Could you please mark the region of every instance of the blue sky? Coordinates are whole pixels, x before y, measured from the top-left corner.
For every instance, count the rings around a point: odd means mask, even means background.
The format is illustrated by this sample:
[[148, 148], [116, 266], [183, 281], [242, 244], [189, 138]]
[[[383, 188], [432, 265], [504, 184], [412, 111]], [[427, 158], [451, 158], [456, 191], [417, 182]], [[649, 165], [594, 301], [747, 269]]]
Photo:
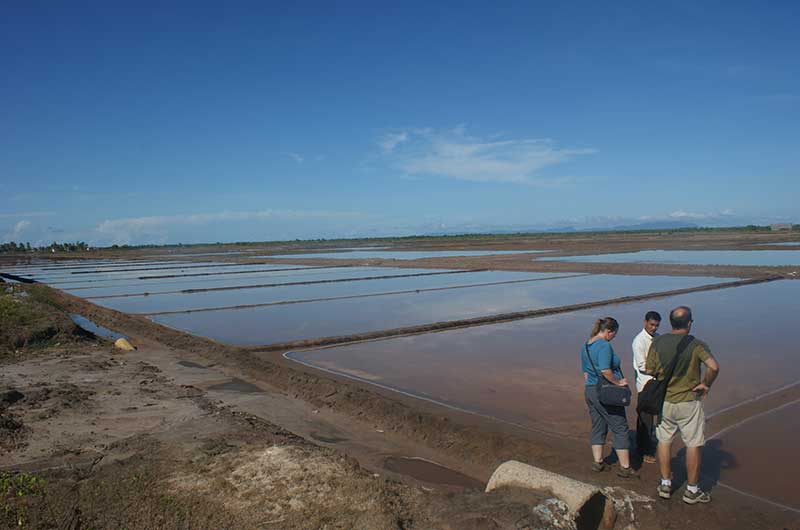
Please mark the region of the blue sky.
[[489, 4], [485, 2], [321, 2], [317, 3], [237, 2], [230, 4], [122, 2], [3, 2], [0, 6], [0, 240], [42, 242], [80, 239], [95, 244], [201, 242], [411, 234], [444, 231], [619, 225], [667, 219], [711, 225], [800, 220], [800, 47], [798, 2], [700, 2], [645, 4], [638, 2], [529, 2]]

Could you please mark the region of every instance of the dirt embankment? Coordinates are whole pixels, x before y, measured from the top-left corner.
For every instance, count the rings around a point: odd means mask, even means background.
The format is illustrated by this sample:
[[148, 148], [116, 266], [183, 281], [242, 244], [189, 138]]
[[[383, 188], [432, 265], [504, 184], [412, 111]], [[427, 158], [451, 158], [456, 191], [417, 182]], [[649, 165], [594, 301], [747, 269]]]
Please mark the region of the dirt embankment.
[[[39, 318], [15, 320], [16, 337], [28, 337], [3, 359], [0, 386], [3, 436], [0, 445], [0, 528], [82, 529], [86, 528], [173, 529], [266, 528], [295, 529], [364, 529], [552, 528], [546, 516], [532, 509], [546, 499], [540, 492], [501, 491], [487, 496], [473, 487], [482, 483], [466, 477], [461, 486], [408, 484], [389, 475], [369, 472], [348, 454], [310, 442], [277, 425], [210, 396], [209, 392], [144, 359], [152, 359], [171, 367], [182, 364], [190, 372], [201, 364], [177, 360], [190, 353], [156, 344], [153, 329], [131, 326], [141, 350], [126, 354], [89, 335], [72, 333], [69, 315], [57, 308], [65, 299], [56, 291], [31, 292], [48, 288], [23, 286], [13, 289], [20, 311], [44, 312]], [[42, 322], [49, 322], [59, 333], [38, 334]]]
[[[305, 403], [319, 416], [326, 414], [353, 425], [351, 444], [333, 444], [357, 458], [371, 470], [379, 470], [373, 454], [362, 454], [365, 446], [376, 443], [374, 452], [384, 451], [389, 454], [401, 444], [407, 454], [413, 454], [414, 448], [480, 481], [485, 481], [498, 464], [509, 459], [521, 460], [583, 480], [598, 481], [586, 468], [585, 448], [582, 443], [493, 424], [475, 417], [441, 409], [357, 383], [301, 368], [284, 360], [278, 352], [259, 352], [254, 348], [237, 348], [162, 327], [142, 317], [117, 312], [96, 306], [78, 298], [54, 291], [58, 303], [72, 312], [78, 312], [107, 327], [125, 332], [144, 349], [163, 349], [173, 355], [186, 355], [258, 385], [287, 399]], [[476, 508], [484, 503], [500, 502], [493, 498], [463, 491], [457, 501], [452, 498], [435, 508], [427, 501], [417, 504], [413, 515], [400, 515], [417, 521], [398, 524], [398, 528], [444, 528], [454, 519], [469, 513], [504, 528], [518, 528], [489, 508]], [[746, 528], [771, 528], [788, 520], [787, 515], [761, 505], [743, 505], [732, 492], [716, 492], [718, 501], [703, 510], [703, 517], [709, 529]], [[660, 521], [669, 520], [678, 524], [694, 520], [695, 514], [679, 504], [656, 503], [648, 510], [637, 512], [636, 528], [662, 528]], [[656, 477], [654, 472], [633, 486], [641, 494], [649, 495]], [[610, 474], [601, 478], [604, 484], [632, 487]], [[386, 440], [377, 442], [368, 435], [377, 430], [385, 432]], [[264, 409], [259, 414], [281, 416], [279, 411]], [[474, 509], [468, 509], [461, 503], [468, 497]], [[326, 441], [326, 436], [315, 437], [313, 432], [309, 438]], [[308, 528], [301, 526], [290, 526], [286, 521], [284, 528]], [[395, 528], [379, 525], [374, 528]]]

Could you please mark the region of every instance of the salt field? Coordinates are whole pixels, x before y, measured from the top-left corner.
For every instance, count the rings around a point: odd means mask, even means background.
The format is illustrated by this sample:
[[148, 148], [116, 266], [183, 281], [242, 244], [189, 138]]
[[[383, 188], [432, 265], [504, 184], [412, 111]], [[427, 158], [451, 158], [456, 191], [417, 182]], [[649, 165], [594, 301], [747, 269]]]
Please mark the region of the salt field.
[[[695, 321], [692, 333], [708, 343], [721, 365], [721, 376], [706, 400], [706, 412], [710, 414], [757, 397], [784, 385], [800, 382], [800, 365], [797, 361], [798, 345], [783, 333], [742, 333], [742, 322], [750, 330], [791, 330], [796, 320], [793, 309], [800, 294], [800, 282], [778, 281], [607, 307], [491, 325], [290, 353], [289, 358], [363, 381], [526, 427], [567, 436], [585, 436], [589, 426], [583, 399], [579, 352], [595, 318], [608, 315], [616, 317], [622, 326], [612, 345], [622, 360], [623, 373], [632, 376], [630, 341], [641, 329], [644, 312], [657, 309], [665, 318], [660, 331], [669, 331], [667, 316], [671, 308], [683, 303], [692, 307]], [[758, 421], [770, 422], [769, 432], [777, 431], [781, 435], [761, 437], [756, 446], [766, 454], [788, 454], [787, 441], [800, 436], [800, 425], [788, 416], [788, 412]], [[726, 451], [747, 461], [755, 451], [747, 445], [758, 424], [745, 431], [732, 430], [722, 437]], [[746, 467], [722, 471], [721, 481], [729, 479], [768, 496], [776, 489], [771, 486], [759, 489], [766, 481], [754, 482], [747, 473], [756, 474], [760, 468], [757, 460]], [[800, 467], [789, 458], [781, 460], [789, 475], [800, 472]], [[800, 509], [800, 496], [784, 491], [782, 498]]]
[[787, 266], [800, 265], [800, 251], [788, 250], [755, 250], [751, 251], [715, 250], [645, 250], [645, 251], [577, 256], [547, 257], [536, 257], [540, 261], [556, 261], [598, 263], [646, 263], [669, 264], [705, 265], [751, 266]]
[[234, 344], [254, 345], [351, 334], [438, 322], [611, 299], [626, 296], [694, 287], [729, 281], [716, 278], [694, 277], [650, 277], [600, 275], [559, 278], [532, 282], [391, 295], [251, 308], [153, 316], [155, 321], [187, 332]]

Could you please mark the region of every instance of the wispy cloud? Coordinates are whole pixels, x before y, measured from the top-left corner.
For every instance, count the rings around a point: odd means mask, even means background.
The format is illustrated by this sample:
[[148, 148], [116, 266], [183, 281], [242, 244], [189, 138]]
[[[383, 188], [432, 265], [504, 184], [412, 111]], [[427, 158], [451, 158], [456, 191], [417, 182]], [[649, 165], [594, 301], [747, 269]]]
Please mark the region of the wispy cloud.
[[293, 159], [296, 163], [301, 164], [303, 163], [305, 159], [300, 155], [296, 153], [287, 153], [287, 157], [288, 156]]
[[567, 178], [551, 179], [537, 178], [537, 172], [546, 167], [565, 162], [577, 156], [594, 154], [596, 150], [580, 148], [558, 148], [551, 139], [516, 139], [502, 140], [477, 138], [468, 134], [464, 126], [444, 131], [429, 129], [417, 129], [385, 135], [379, 139], [378, 143], [397, 168], [411, 176], [433, 176], [479, 182], [498, 182], [561, 185], [572, 179]]
[[408, 132], [401, 132], [397, 133], [388, 133], [383, 135], [378, 141], [379, 146], [381, 147], [384, 153], [390, 153], [400, 144], [408, 140], [409, 136]]
[[358, 220], [365, 217], [363, 213], [344, 211], [310, 210], [270, 209], [257, 211], [232, 211], [166, 216], [150, 216], [105, 220], [97, 225], [94, 230], [100, 239], [118, 244], [128, 244], [134, 241], [162, 242], [168, 240], [171, 229], [190, 226], [197, 227], [214, 223], [244, 221], [271, 221], [283, 223], [310, 221]]
[[20, 237], [31, 224], [31, 222], [26, 220], [21, 220], [15, 224], [13, 228], [6, 234], [5, 239], [9, 241], [19, 241]]
[[31, 212], [4, 213], [0, 213], [0, 218], [20, 218], [43, 217], [51, 216], [55, 215], [55, 212], [49, 211], [35, 211]]
[[671, 219], [686, 220], [703, 220], [718, 219], [732, 216], [734, 213], [730, 208], [719, 212], [694, 212], [682, 210], [677, 210], [669, 213], [667, 217]]

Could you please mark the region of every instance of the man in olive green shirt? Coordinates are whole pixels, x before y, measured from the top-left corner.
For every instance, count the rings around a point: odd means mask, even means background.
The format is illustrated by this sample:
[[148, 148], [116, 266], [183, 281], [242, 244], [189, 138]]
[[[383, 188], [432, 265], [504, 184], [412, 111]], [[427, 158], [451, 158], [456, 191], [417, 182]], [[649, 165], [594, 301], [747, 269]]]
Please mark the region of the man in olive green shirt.
[[[710, 352], [708, 345], [697, 339], [692, 339], [680, 355], [668, 385], [661, 418], [656, 430], [658, 445], [657, 453], [662, 477], [657, 490], [660, 497], [669, 499], [672, 491], [670, 461], [672, 440], [678, 431], [686, 447], [687, 485], [682, 501], [690, 504], [711, 502], [710, 494], [701, 490], [698, 486], [701, 460], [701, 451], [705, 441], [704, 433], [705, 419], [702, 401], [719, 373], [719, 365]], [[690, 332], [693, 322], [690, 308], [680, 305], [670, 313], [671, 332], [654, 338], [648, 353], [645, 368], [646, 373], [661, 378], [666, 367], [678, 353], [678, 345]], [[705, 374], [701, 377], [701, 365], [705, 365]]]

